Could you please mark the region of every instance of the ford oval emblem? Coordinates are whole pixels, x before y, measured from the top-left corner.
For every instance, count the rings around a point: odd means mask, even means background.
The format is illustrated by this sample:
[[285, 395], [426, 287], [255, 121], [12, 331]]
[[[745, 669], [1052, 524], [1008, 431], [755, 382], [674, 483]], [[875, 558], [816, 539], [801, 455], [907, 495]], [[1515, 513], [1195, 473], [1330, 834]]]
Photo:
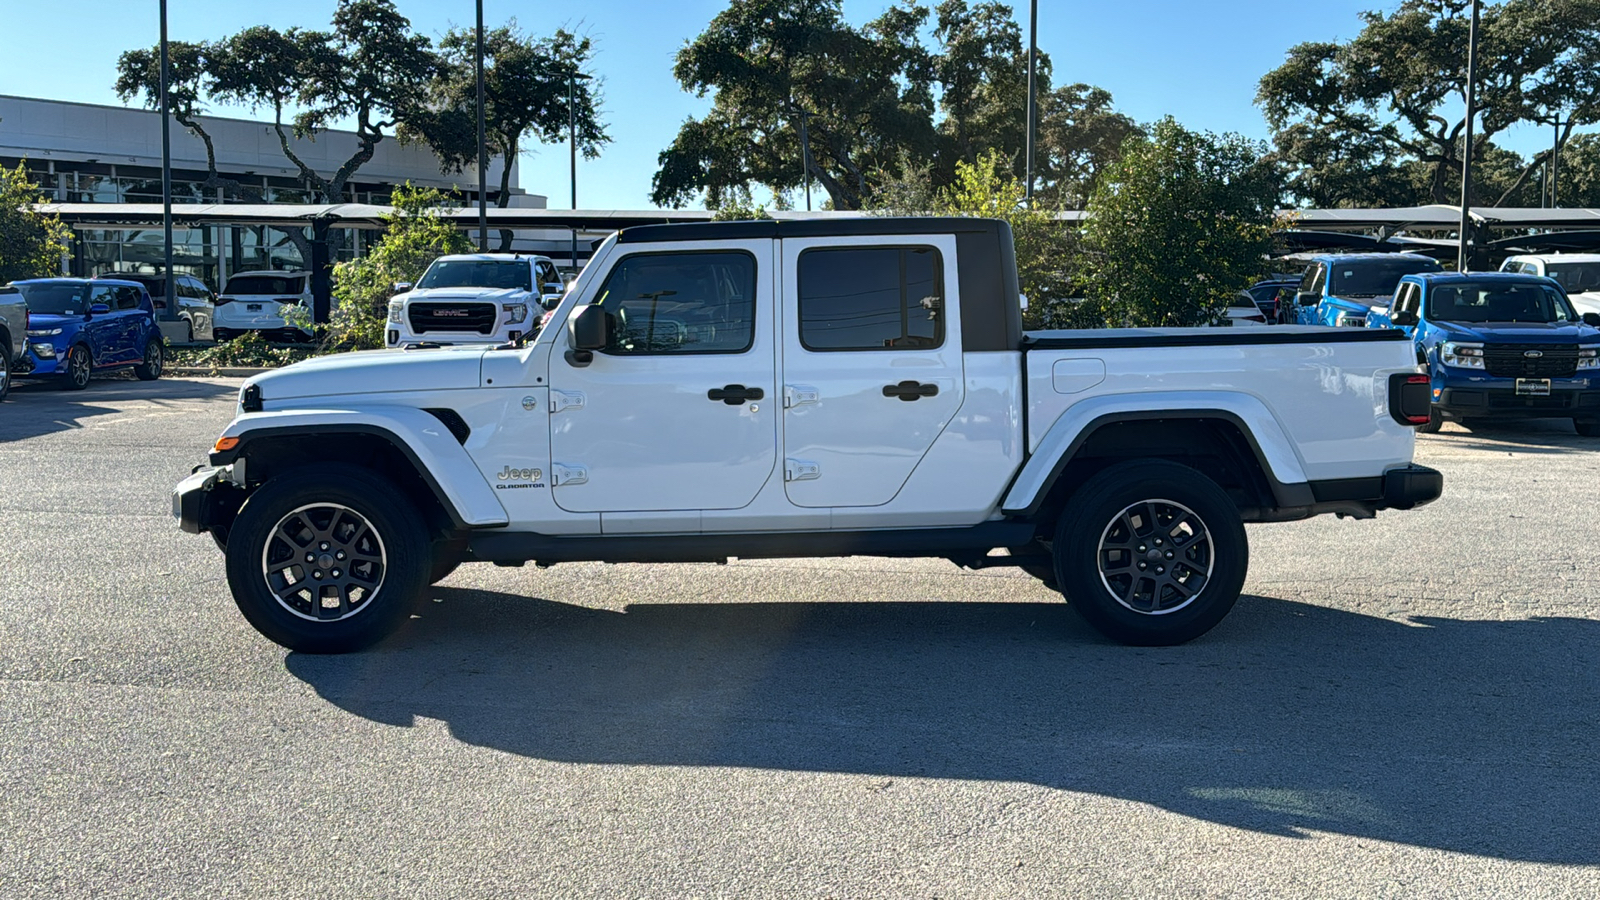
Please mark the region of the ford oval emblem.
[[1524, 352], [1524, 357], [1531, 359], [1541, 358], [1545, 354], [1541, 351], [1537, 350], [1529, 350]]

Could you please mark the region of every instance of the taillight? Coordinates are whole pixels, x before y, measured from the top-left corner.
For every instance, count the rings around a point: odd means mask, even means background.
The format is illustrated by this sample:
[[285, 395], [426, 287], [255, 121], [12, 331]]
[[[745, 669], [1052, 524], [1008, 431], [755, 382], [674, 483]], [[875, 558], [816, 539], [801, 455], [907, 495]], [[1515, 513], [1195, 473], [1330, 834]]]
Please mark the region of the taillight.
[[1389, 377], [1389, 408], [1391, 416], [1400, 424], [1413, 427], [1426, 424], [1430, 421], [1431, 407], [1431, 397], [1430, 376], [1420, 373], [1395, 373]]
[[220, 306], [234, 301], [234, 297], [222, 296], [220, 295], [213, 299], [213, 306]]

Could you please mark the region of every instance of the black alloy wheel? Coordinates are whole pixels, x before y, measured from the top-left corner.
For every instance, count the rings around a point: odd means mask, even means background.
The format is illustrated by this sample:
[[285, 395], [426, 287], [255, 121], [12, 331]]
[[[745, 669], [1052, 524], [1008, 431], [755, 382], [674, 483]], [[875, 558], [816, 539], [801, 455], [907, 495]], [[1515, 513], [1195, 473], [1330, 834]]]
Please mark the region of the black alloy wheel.
[[69, 350], [65, 364], [66, 372], [63, 382], [63, 387], [67, 390], [75, 391], [87, 388], [92, 377], [92, 357], [87, 346], [80, 344], [75, 344]]

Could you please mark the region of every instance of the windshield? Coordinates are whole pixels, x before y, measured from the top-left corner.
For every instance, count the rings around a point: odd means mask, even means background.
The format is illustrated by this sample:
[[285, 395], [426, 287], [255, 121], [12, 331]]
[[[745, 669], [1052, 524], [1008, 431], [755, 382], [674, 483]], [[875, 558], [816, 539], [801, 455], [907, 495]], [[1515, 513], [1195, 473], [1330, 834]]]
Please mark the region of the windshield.
[[87, 311], [89, 286], [81, 283], [63, 282], [48, 282], [44, 283], [17, 285], [27, 304], [31, 314], [81, 315]]
[[518, 260], [441, 260], [433, 262], [416, 285], [417, 289], [461, 287], [532, 290], [531, 267], [527, 262]]
[[1329, 295], [1339, 297], [1375, 297], [1392, 295], [1402, 275], [1441, 271], [1439, 264], [1431, 259], [1411, 257], [1387, 259], [1370, 259], [1332, 264], [1332, 279]]
[[257, 275], [238, 275], [229, 279], [223, 293], [231, 295], [299, 295], [302, 291], [302, 277], [269, 276]]
[[1554, 279], [1569, 293], [1600, 292], [1600, 262], [1587, 262], [1585, 263], [1546, 263], [1546, 271], [1548, 276]]
[[1509, 284], [1503, 283], [1471, 283], [1433, 286], [1429, 291], [1427, 315], [1431, 320], [1470, 323], [1503, 322], [1552, 323], [1575, 321], [1577, 316], [1564, 295], [1547, 285], [1527, 283]]

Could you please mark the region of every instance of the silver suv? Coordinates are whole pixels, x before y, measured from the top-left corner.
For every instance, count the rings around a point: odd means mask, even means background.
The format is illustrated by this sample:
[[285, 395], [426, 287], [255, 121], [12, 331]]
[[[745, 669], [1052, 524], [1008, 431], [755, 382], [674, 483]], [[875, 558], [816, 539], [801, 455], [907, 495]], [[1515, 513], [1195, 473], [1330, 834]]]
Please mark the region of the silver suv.
[[0, 402], [5, 399], [9, 391], [11, 380], [11, 369], [14, 363], [22, 357], [26, 350], [27, 332], [27, 307], [21, 291], [13, 285], [0, 286]]

